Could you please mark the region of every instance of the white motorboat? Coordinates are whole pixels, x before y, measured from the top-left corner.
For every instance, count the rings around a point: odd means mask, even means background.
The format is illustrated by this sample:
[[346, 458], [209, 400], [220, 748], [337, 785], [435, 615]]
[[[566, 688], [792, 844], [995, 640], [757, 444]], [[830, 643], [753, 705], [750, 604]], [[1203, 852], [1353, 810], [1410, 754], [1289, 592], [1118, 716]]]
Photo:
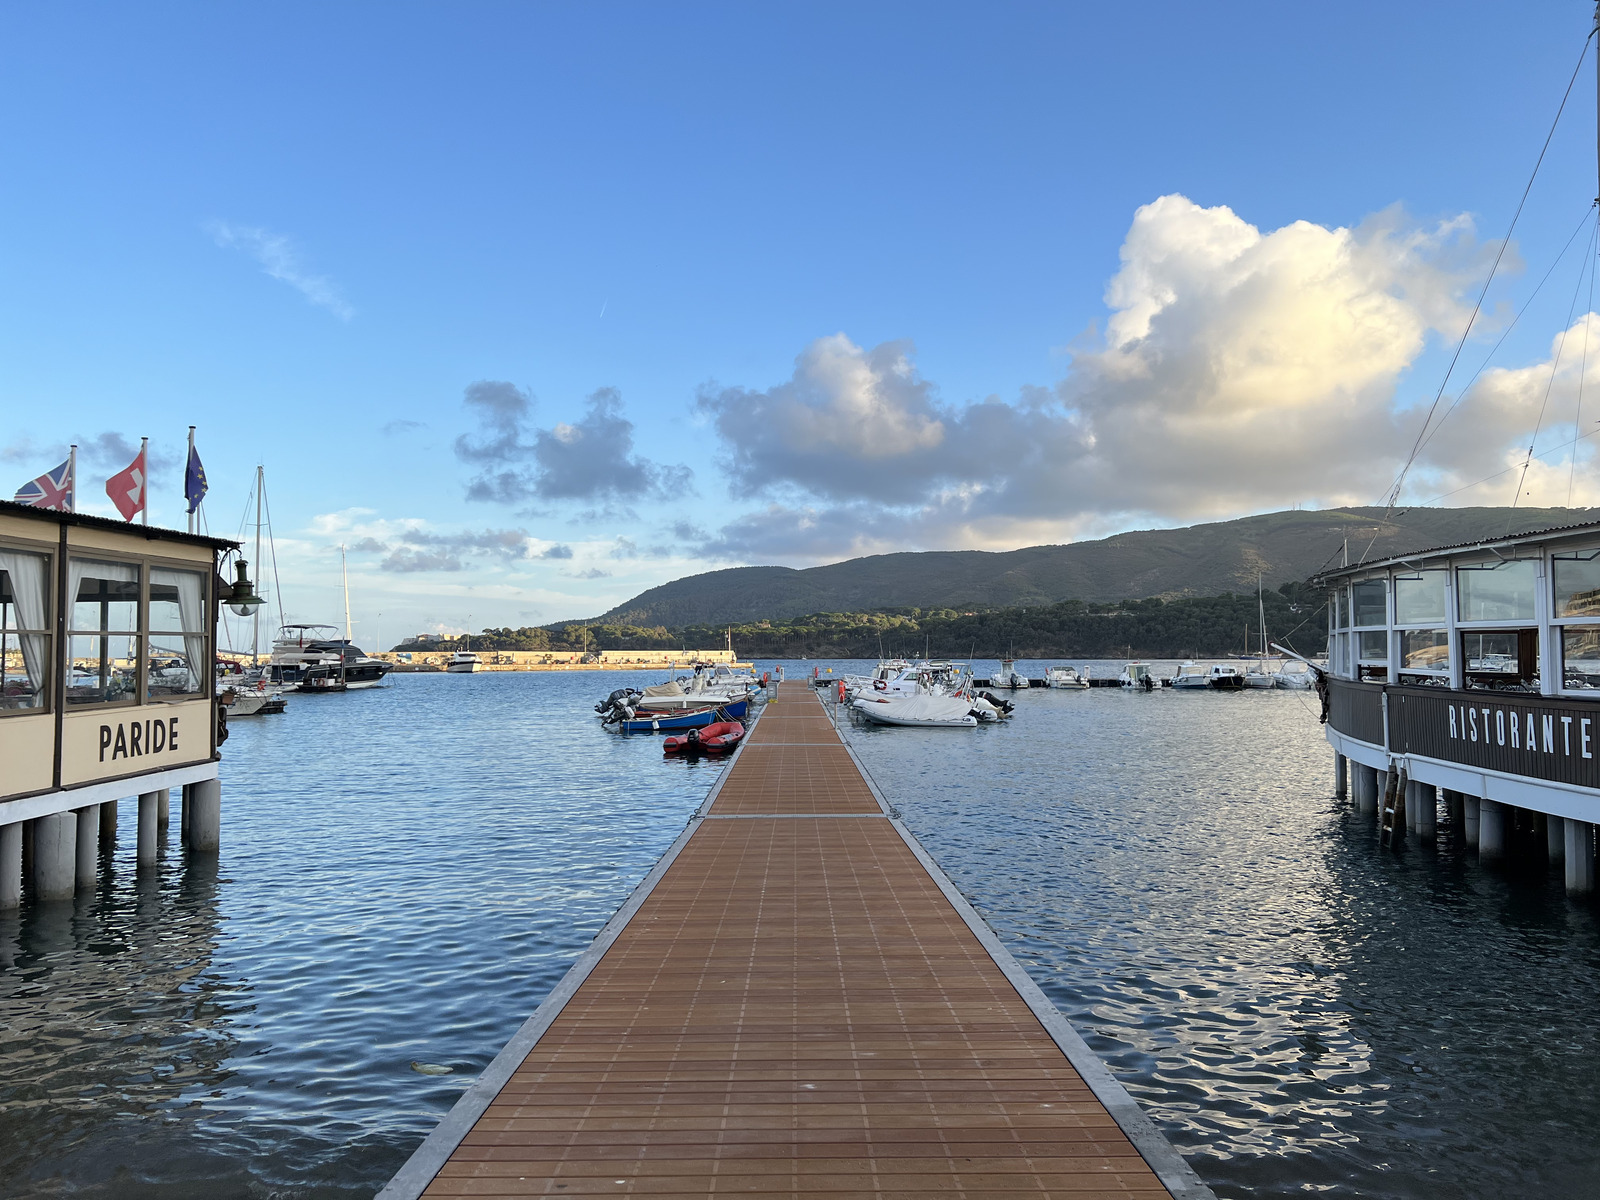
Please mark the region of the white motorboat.
[[635, 702], [636, 707], [655, 712], [673, 712], [713, 706], [720, 706], [748, 699], [759, 684], [752, 675], [734, 671], [720, 664], [712, 669], [696, 668], [694, 674], [644, 688]]
[[1194, 690], [1207, 689], [1211, 687], [1210, 675], [1207, 669], [1191, 660], [1181, 664], [1177, 673], [1173, 678], [1170, 686], [1175, 689], [1186, 690]]
[[1252, 689], [1272, 689], [1276, 687], [1276, 672], [1266, 670], [1266, 662], [1258, 661], [1247, 668], [1243, 675], [1243, 686]]
[[281, 628], [262, 676], [270, 683], [289, 686], [298, 691], [337, 691], [376, 687], [393, 668], [393, 664], [367, 656], [364, 651], [339, 636], [336, 626], [291, 623]]
[[1118, 682], [1121, 687], [1153, 691], [1157, 685], [1149, 664], [1141, 661], [1133, 661], [1125, 664], [1118, 678]]
[[852, 709], [873, 723], [891, 726], [934, 728], [970, 728], [978, 725], [978, 718], [973, 715], [971, 701], [959, 697], [927, 695], [913, 695], [893, 699], [865, 696], [853, 702]]
[[1289, 660], [1273, 677], [1275, 687], [1282, 689], [1309, 690], [1315, 687], [1316, 672], [1309, 663], [1298, 660]]
[[989, 683], [991, 687], [1017, 690], [1030, 688], [1030, 681], [1026, 676], [1015, 670], [1015, 659], [1006, 658], [1000, 660], [999, 670], [991, 675]]
[[472, 673], [480, 669], [482, 662], [478, 655], [469, 651], [456, 651], [451, 657], [446, 667], [447, 673]]
[[1048, 688], [1073, 690], [1086, 689], [1090, 686], [1087, 678], [1079, 674], [1076, 669], [1070, 666], [1060, 666], [1047, 669], [1044, 679]]

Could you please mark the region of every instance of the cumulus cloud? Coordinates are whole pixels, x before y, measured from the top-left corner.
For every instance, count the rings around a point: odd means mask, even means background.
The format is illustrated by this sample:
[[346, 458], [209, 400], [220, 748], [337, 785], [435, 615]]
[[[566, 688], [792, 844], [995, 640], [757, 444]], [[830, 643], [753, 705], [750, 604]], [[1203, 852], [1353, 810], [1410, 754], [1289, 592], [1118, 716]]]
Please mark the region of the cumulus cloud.
[[564, 544], [555, 544], [540, 553], [539, 557], [543, 559], [571, 559], [573, 555], [572, 548]]
[[[1484, 251], [1465, 218], [1420, 225], [1393, 208], [1348, 229], [1302, 222], [1263, 232], [1225, 207], [1203, 208], [1180, 196], [1166, 196], [1137, 210], [1106, 293], [1109, 320], [1076, 349], [1068, 376], [1053, 388], [1029, 387], [1014, 399], [951, 405], [918, 373], [910, 343], [894, 341], [866, 350], [841, 333], [819, 339], [800, 353], [791, 378], [767, 389], [704, 387], [697, 403], [722, 439], [735, 491], [772, 502], [699, 543], [701, 553], [728, 558], [828, 559], [885, 548], [952, 546], [992, 547], [1065, 540], [1143, 519], [1154, 523], [1214, 518], [1300, 503], [1371, 502], [1392, 478], [1421, 418], [1397, 409], [1397, 385], [1434, 334], [1457, 335], [1466, 317], [1462, 293], [1485, 270]], [[1293, 471], [1265, 468], [1279, 452], [1292, 457]]]
[[237, 249], [254, 258], [268, 276], [295, 288], [310, 303], [327, 310], [346, 322], [354, 316], [354, 310], [344, 299], [331, 279], [313, 272], [303, 262], [300, 254], [287, 235], [273, 233], [263, 228], [230, 224], [222, 221], [213, 221], [205, 227], [219, 247]]
[[623, 417], [621, 395], [615, 388], [603, 388], [588, 396], [583, 417], [573, 423], [560, 422], [549, 428], [530, 428], [534, 397], [508, 382], [480, 381], [467, 388], [464, 402], [479, 422], [479, 430], [456, 439], [456, 456], [483, 469], [468, 485], [467, 499], [515, 503], [530, 499], [565, 501], [629, 501], [687, 490], [691, 475], [687, 467], [660, 465], [634, 453], [632, 422]]

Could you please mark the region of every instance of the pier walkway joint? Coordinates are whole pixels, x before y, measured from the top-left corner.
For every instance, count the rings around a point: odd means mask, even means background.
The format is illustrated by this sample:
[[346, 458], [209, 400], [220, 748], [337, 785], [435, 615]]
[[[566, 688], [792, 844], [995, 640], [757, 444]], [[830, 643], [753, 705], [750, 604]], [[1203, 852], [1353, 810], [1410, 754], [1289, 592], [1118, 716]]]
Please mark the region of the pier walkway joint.
[[383, 1200], [422, 1197], [771, 1195], [845, 1197], [1211, 1197], [1203, 1184], [1026, 975], [884, 804], [819, 703], [793, 685], [765, 711], [693, 822], [552, 994], [379, 1196]]

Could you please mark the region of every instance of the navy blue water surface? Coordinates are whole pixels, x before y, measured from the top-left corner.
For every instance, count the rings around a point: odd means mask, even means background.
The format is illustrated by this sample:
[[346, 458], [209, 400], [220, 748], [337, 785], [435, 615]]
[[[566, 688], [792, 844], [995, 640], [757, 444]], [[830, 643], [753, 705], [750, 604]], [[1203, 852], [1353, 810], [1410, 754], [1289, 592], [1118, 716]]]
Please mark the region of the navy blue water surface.
[[[1331, 758], [1304, 693], [1138, 693], [1098, 690], [1024, 693], [1006, 726], [932, 731], [848, 726], [845, 732], [886, 796], [1059, 1006], [1222, 1196], [1589, 1196], [1600, 1194], [1600, 1092], [1593, 1013], [1600, 975], [1595, 905], [1569, 900], [1542, 863], [1482, 870], [1443, 826], [1434, 846], [1387, 851], [1332, 793]], [[122, 805], [119, 853], [96, 893], [0, 918], [0, 1196], [360, 1197], [380, 1187], [562, 974], [685, 824], [722, 767], [663, 760], [657, 739], [604, 733], [589, 706], [636, 674], [401, 675], [377, 691], [293, 698], [284, 716], [237, 721], [225, 750], [223, 848], [219, 866], [186, 870], [174, 838], [158, 874], [135, 876], [132, 804]], [[786, 663], [792, 681], [815, 665]]]

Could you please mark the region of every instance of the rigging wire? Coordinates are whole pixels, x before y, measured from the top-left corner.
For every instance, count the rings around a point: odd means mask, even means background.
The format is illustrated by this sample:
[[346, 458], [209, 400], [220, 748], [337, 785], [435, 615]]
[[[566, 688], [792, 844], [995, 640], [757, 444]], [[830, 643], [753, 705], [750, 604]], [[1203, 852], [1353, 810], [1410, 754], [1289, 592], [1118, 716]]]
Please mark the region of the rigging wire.
[[1485, 300], [1487, 292], [1498, 270], [1548, 150], [1596, 31], [1592, 28], [1584, 43], [1555, 116], [1521, 197], [1461, 336], [1409, 456], [1387, 498], [1384, 521], [1396, 505], [1406, 477], [1420, 450], [1423, 436], [1431, 422]]
[[[1510, 507], [1514, 510], [1520, 498], [1528, 469], [1531, 464], [1535, 444], [1559, 368], [1585, 275], [1593, 256], [1595, 234], [1591, 235], [1569, 305], [1569, 314], [1557, 344], [1546, 388], [1519, 479]], [[1514, 511], [1508, 516], [1507, 529], [1508, 534], [1514, 518]]]
[[1451, 404], [1424, 437], [1419, 449], [1425, 449], [1448, 418], [1465, 400], [1473, 385], [1486, 369], [1510, 334], [1515, 328], [1565, 257], [1574, 242], [1577, 235], [1589, 222], [1589, 218], [1597, 213], [1597, 202], [1591, 201], [1572, 231], [1563, 247], [1532, 292], [1464, 386], [1458, 392]]
[[264, 485], [264, 474], [262, 478], [262, 499], [266, 517], [266, 525], [269, 536], [269, 546], [272, 557], [274, 580], [274, 591], [277, 601], [280, 631], [284, 624], [284, 613], [281, 595], [281, 581], [276, 560], [275, 538], [273, 534], [273, 527], [270, 509], [270, 503]]
[[1600, 240], [1600, 210], [1596, 212], [1597, 236], [1591, 241], [1590, 274], [1590, 285], [1584, 325], [1584, 341], [1578, 383], [1574, 422], [1574, 439], [1569, 472], [1569, 485], [1566, 505], [1570, 509], [1575, 481], [1575, 470], [1577, 454], [1577, 441], [1580, 436], [1583, 391], [1586, 378], [1591, 318], [1594, 313], [1594, 291], [1596, 267], [1594, 255], [1600, 248], [1594, 245], [1594, 240]]
[[[1471, 483], [1444, 493], [1422, 502], [1422, 506], [1426, 506], [1480, 486], [1518, 469], [1517, 463]], [[1577, 441], [1585, 441], [1600, 434], [1600, 427], [1578, 437], [1547, 448], [1543, 455], [1547, 455], [1574, 445]]]

